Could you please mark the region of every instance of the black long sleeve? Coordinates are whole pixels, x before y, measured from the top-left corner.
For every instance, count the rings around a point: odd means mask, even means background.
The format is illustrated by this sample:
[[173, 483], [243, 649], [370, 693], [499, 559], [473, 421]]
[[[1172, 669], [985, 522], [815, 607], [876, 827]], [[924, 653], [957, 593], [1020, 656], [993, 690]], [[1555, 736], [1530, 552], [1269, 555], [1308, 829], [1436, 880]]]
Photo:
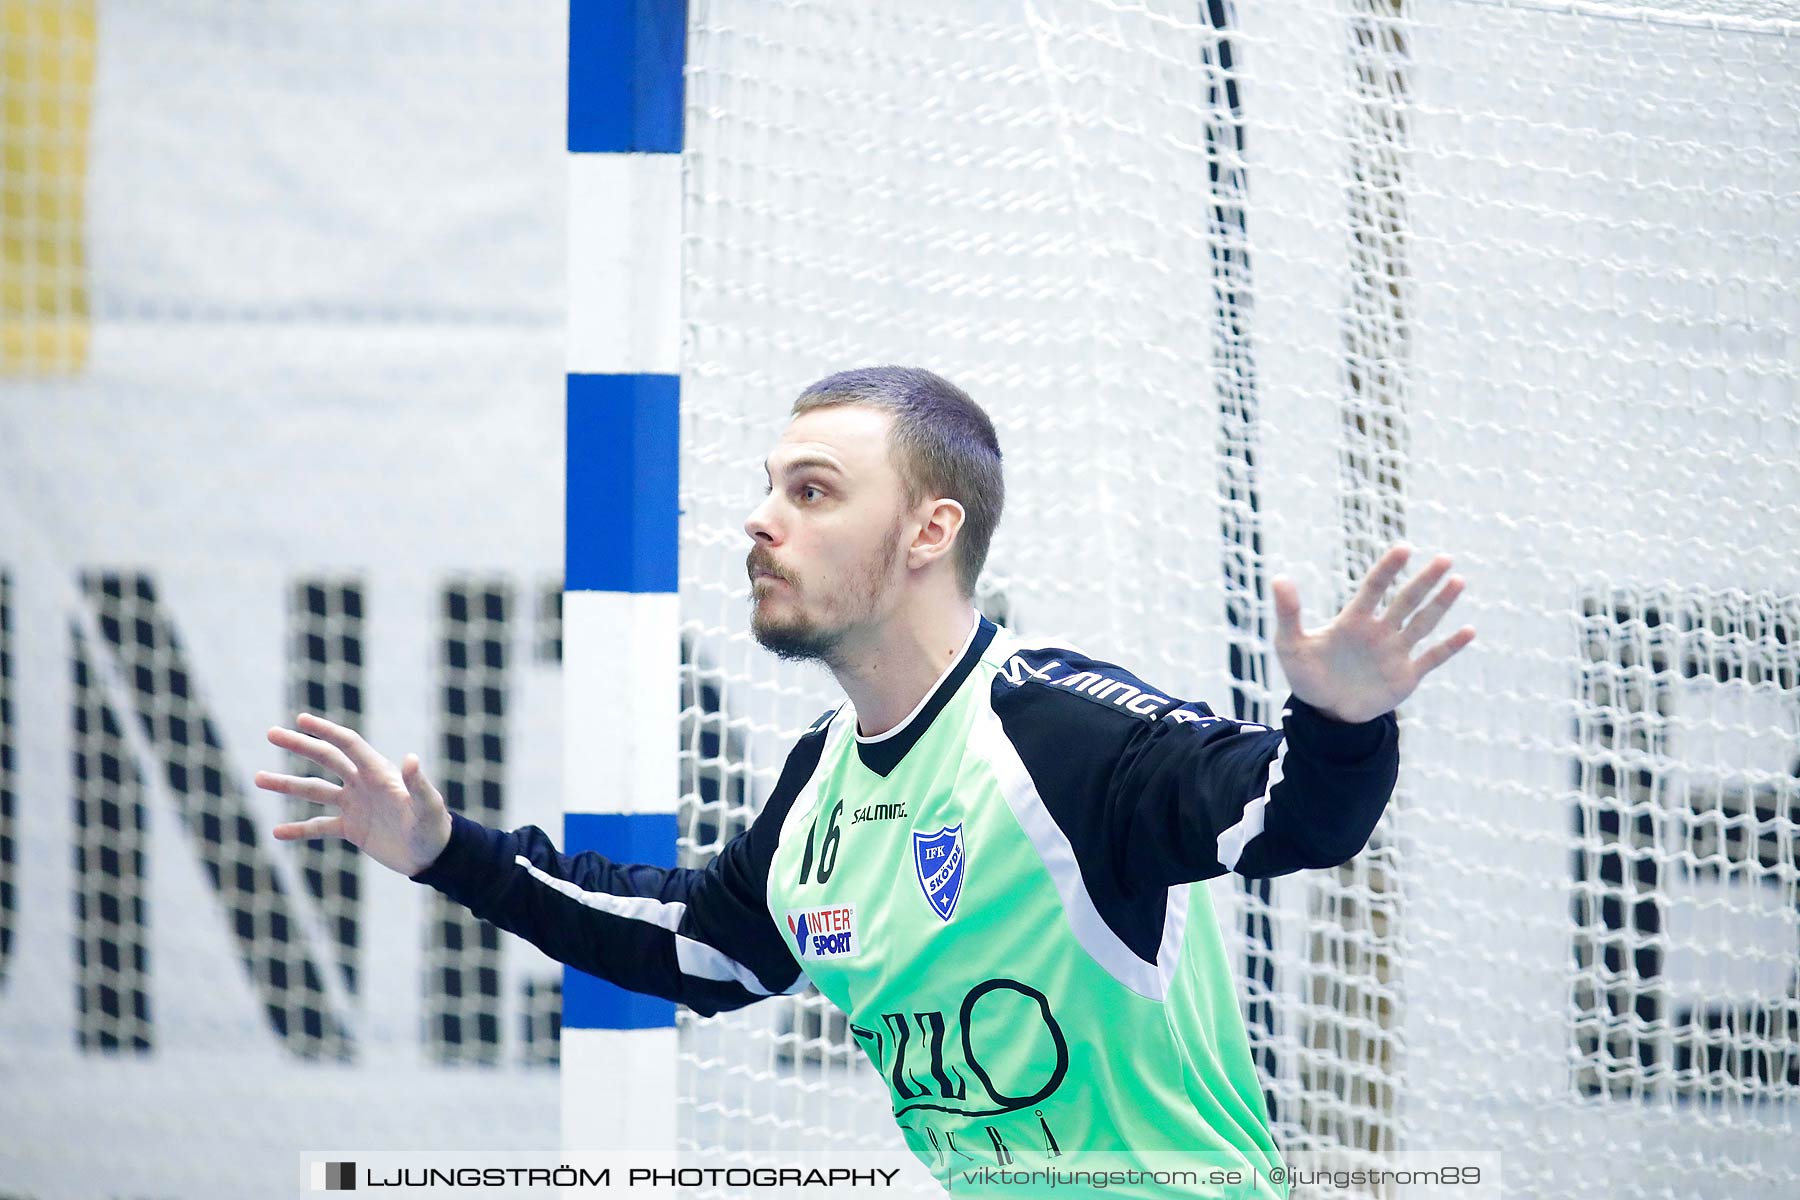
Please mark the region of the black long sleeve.
[[617, 863], [594, 851], [564, 856], [535, 825], [503, 833], [454, 813], [451, 840], [438, 860], [414, 878], [469, 908], [475, 915], [528, 940], [555, 959], [631, 990], [678, 1001], [705, 1015], [741, 1007], [768, 996], [798, 991], [807, 983], [766, 905], [767, 876], [782, 822], [801, 783], [811, 774], [823, 744], [823, 734], [810, 734], [796, 743], [776, 788], [750, 829], [731, 840], [703, 870]]
[[1077, 857], [1099, 863], [1126, 889], [1154, 889], [1234, 871], [1254, 878], [1335, 865], [1353, 857], [1365, 845], [1388, 801], [1398, 772], [1397, 720], [1392, 712], [1356, 725], [1336, 721], [1294, 696], [1287, 697], [1280, 729], [1218, 717], [1205, 703], [1181, 703], [1115, 666], [1063, 649], [1035, 648], [1018, 654], [1021, 668], [995, 679], [993, 704], [1044, 801], [1074, 845]]

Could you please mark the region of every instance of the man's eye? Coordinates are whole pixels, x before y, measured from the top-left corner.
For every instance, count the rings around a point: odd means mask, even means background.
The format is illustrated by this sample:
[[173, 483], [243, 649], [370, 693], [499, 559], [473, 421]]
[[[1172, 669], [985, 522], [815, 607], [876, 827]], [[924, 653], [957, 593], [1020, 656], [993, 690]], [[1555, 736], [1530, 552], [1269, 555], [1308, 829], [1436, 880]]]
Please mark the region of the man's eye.
[[802, 500], [810, 503], [822, 497], [824, 493], [817, 487], [813, 485], [803, 485], [799, 490], [799, 494]]

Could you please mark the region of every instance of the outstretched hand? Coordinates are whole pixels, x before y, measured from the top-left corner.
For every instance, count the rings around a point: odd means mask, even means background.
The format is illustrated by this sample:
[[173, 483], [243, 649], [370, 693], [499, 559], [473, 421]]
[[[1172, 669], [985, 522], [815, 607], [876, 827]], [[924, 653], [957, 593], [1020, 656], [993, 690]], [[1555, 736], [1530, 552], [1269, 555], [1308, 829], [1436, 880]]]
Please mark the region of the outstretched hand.
[[308, 759], [343, 779], [341, 786], [320, 778], [256, 772], [255, 786], [334, 808], [339, 812], [274, 826], [273, 833], [279, 841], [336, 836], [346, 839], [381, 864], [411, 877], [434, 863], [450, 839], [451, 823], [448, 807], [435, 787], [425, 778], [417, 755], [407, 754], [399, 769], [371, 748], [357, 732], [310, 714], [299, 714], [296, 729], [272, 727], [267, 734], [270, 743]]
[[1293, 580], [1278, 575], [1271, 583], [1277, 623], [1274, 645], [1292, 694], [1337, 720], [1358, 724], [1392, 710], [1414, 691], [1422, 679], [1475, 639], [1475, 629], [1467, 624], [1414, 659], [1412, 650], [1435, 629], [1464, 587], [1463, 577], [1451, 575], [1434, 597], [1430, 593], [1452, 564], [1448, 555], [1439, 554], [1411, 579], [1381, 612], [1376, 611], [1386, 590], [1398, 577], [1411, 554], [1412, 547], [1398, 542], [1383, 553], [1348, 604], [1325, 627], [1309, 632], [1301, 629], [1299, 596]]

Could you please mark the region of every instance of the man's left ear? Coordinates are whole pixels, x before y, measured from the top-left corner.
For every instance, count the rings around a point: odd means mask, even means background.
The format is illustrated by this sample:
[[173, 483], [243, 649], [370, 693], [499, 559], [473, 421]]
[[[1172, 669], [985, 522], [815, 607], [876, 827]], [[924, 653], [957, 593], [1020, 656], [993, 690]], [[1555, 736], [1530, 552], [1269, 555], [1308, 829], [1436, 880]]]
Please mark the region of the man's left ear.
[[965, 517], [964, 509], [958, 501], [948, 498], [940, 498], [929, 502], [922, 517], [922, 524], [909, 548], [908, 567], [921, 568], [949, 554]]

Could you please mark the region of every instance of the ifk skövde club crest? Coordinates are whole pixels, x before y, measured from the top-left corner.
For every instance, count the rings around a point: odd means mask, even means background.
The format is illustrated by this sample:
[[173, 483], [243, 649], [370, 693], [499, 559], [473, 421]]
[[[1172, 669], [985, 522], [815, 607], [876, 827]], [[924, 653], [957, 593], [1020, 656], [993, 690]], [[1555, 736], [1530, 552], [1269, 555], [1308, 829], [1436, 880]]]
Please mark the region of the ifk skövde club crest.
[[964, 852], [963, 823], [958, 823], [929, 834], [914, 832], [912, 836], [916, 871], [926, 898], [941, 919], [948, 921], [953, 913], [962, 890], [966, 857]]

